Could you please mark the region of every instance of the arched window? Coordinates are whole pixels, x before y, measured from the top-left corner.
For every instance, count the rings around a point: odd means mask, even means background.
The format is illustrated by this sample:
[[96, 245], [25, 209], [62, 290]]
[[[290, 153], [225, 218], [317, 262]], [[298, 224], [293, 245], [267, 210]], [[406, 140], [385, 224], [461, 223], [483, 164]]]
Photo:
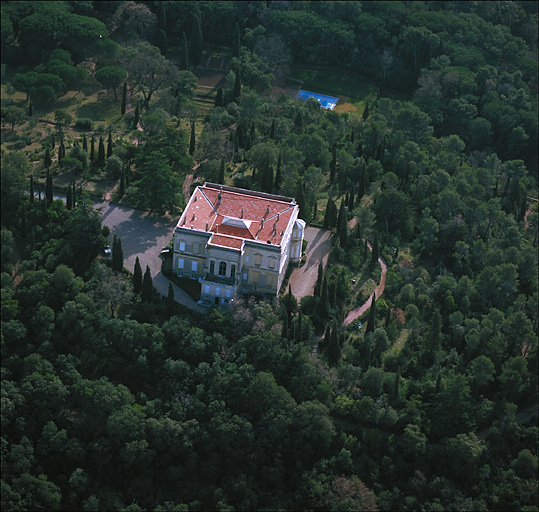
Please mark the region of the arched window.
[[231, 278], [235, 278], [236, 268], [236, 267], [237, 266], [233, 265], [231, 267], [231, 272], [230, 276]]
[[262, 254], [257, 253], [256, 255], [255, 253], [255, 266], [261, 266], [262, 260]]
[[214, 261], [210, 261], [210, 267], [209, 272], [210, 274], [214, 274], [215, 272], [215, 263]]
[[222, 276], [226, 276], [226, 262], [220, 262], [219, 267], [219, 275]]

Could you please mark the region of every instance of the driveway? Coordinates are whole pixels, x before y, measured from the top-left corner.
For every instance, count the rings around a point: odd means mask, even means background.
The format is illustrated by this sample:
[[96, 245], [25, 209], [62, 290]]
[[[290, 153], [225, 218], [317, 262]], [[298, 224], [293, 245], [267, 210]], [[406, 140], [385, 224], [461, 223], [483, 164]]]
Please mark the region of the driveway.
[[327, 266], [328, 258], [331, 247], [331, 230], [312, 227], [306, 227], [304, 235], [304, 238], [308, 243], [306, 251], [306, 263], [301, 267], [294, 269], [290, 278], [289, 283], [291, 287], [292, 293], [298, 301], [305, 296], [313, 294], [318, 275], [318, 269], [320, 261], [322, 261], [325, 269]]
[[[124, 257], [124, 267], [133, 272], [137, 256], [138, 256], [143, 274], [149, 265], [155, 289], [163, 296], [167, 296], [170, 281], [161, 273], [161, 266], [162, 260], [159, 251], [170, 243], [177, 220], [170, 217], [163, 217], [141, 210], [137, 210], [105, 201], [95, 203], [94, 207], [100, 211], [103, 224], [109, 227], [111, 231], [111, 238], [115, 234], [121, 238]], [[175, 301], [199, 312], [204, 312], [187, 293], [173, 283]]]

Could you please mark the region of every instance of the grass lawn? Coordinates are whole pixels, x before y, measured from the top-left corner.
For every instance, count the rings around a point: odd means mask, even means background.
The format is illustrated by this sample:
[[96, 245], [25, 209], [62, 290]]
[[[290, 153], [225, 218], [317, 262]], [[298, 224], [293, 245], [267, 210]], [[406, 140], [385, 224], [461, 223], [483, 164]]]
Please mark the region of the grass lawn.
[[291, 73], [291, 77], [303, 82], [302, 89], [332, 96], [340, 98], [335, 110], [338, 112], [352, 111], [356, 111], [360, 114], [363, 112], [366, 102], [373, 103], [377, 97], [377, 88], [369, 82], [355, 75], [341, 71], [320, 70], [309, 68], [296, 67]]

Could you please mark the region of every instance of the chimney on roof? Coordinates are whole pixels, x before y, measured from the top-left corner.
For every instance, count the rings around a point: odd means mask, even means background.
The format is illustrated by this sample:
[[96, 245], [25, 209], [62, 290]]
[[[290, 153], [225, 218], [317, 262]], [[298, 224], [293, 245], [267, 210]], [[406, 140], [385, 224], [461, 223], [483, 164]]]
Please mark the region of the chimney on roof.
[[196, 218], [196, 216], [194, 212], [193, 211], [192, 219], [190, 220], [194, 221]]
[[218, 206], [221, 202], [222, 194], [222, 186], [219, 190], [218, 198], [217, 200], [217, 204]]
[[206, 224], [205, 230], [208, 231], [209, 227], [209, 223], [207, 221]]
[[196, 202], [198, 198], [197, 197], [195, 194], [194, 198], [194, 202]]
[[277, 220], [278, 222], [280, 218], [280, 214], [277, 214]]
[[275, 221], [273, 225], [273, 230], [271, 231], [276, 232], [276, 228], [277, 222]]
[[243, 219], [244, 217], [244, 210], [242, 207], [241, 212], [240, 218]]
[[270, 211], [270, 206], [271, 205], [267, 204], [266, 215], [268, 215]]
[[261, 223], [260, 228], [261, 230], [264, 226], [264, 219], [261, 219]]

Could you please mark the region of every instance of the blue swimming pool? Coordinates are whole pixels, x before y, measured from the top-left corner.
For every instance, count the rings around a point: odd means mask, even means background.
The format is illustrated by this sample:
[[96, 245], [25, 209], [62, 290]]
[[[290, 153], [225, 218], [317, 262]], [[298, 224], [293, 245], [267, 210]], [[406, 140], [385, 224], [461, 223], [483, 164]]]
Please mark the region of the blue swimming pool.
[[315, 99], [320, 103], [322, 108], [333, 110], [337, 104], [339, 98], [333, 97], [312, 92], [303, 90], [300, 90], [295, 99], [300, 99], [306, 101], [311, 97]]

